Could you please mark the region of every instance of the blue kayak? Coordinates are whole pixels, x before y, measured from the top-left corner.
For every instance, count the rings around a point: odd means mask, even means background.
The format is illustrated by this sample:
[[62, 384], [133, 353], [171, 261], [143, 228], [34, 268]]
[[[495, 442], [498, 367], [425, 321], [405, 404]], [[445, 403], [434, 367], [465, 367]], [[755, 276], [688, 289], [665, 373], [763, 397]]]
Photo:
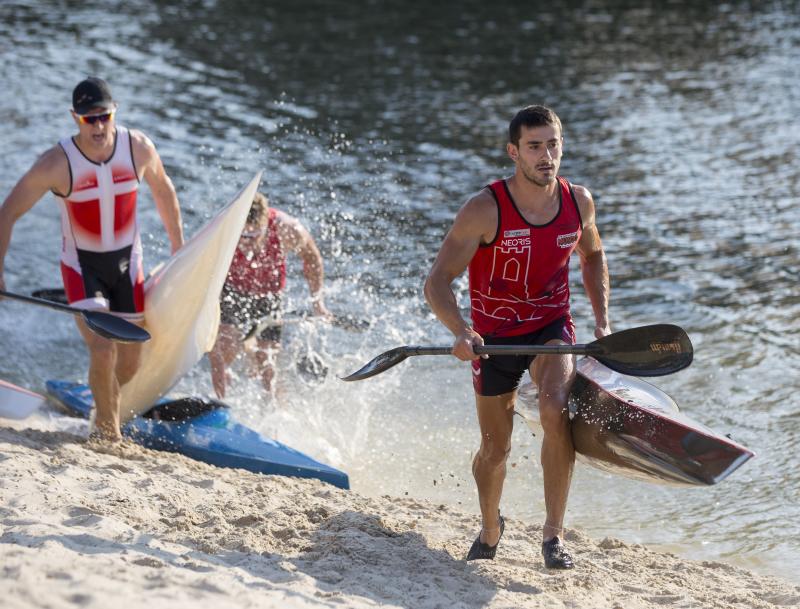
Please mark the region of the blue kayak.
[[[195, 398], [171, 399], [163, 398], [147, 413], [132, 420], [124, 426], [122, 433], [145, 447], [179, 453], [194, 459], [217, 466], [243, 469], [258, 473], [318, 479], [344, 489], [349, 489], [349, 480], [347, 474], [320, 462], [275, 440], [266, 438], [255, 431], [230, 419], [230, 407], [220, 401]], [[47, 392], [71, 413], [88, 418], [91, 412], [93, 399], [88, 385], [68, 381], [50, 380], [46, 382]]]

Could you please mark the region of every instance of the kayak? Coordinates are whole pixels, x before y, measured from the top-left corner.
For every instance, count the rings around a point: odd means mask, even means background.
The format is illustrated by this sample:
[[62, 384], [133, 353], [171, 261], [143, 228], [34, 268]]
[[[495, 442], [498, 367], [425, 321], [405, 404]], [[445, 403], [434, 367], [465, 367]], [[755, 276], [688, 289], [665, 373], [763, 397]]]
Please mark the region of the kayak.
[[[275, 440], [264, 437], [252, 429], [231, 420], [229, 407], [222, 402], [189, 397], [177, 399], [162, 398], [144, 414], [133, 419], [123, 426], [122, 433], [145, 447], [182, 454], [191, 458], [220, 467], [237, 468], [264, 474], [318, 479], [340, 488], [349, 489], [349, 479], [346, 473], [317, 461], [309, 456]], [[86, 384], [49, 379], [46, 383], [48, 393], [70, 413], [86, 418], [90, 416], [93, 400], [90, 388]]]
[[141, 365], [131, 380], [121, 388], [120, 418], [123, 423], [148, 410], [176, 384], [213, 346], [219, 323], [219, 297], [237, 244], [261, 176], [260, 172], [224, 207], [158, 269], [148, 277], [145, 283], [145, 327], [152, 337], [142, 347]]
[[46, 401], [45, 397], [39, 394], [28, 390], [8, 382], [0, 380], [0, 417], [11, 419], [23, 419], [27, 417], [37, 409]]
[[[682, 486], [706, 486], [719, 483], [755, 455], [751, 450], [683, 414], [671, 397], [655, 386], [639, 379], [617, 373], [589, 356], [578, 360], [576, 378], [570, 394], [570, 413], [573, 442], [578, 459], [602, 470], [639, 480]], [[534, 406], [532, 385], [520, 389], [521, 401], [529, 406]]]

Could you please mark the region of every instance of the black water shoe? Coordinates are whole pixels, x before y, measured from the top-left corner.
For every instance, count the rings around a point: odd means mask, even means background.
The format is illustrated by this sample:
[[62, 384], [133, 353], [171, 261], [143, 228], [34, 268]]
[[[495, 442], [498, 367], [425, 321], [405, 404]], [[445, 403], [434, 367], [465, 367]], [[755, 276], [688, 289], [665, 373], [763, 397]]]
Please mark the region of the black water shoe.
[[570, 569], [574, 567], [573, 559], [557, 536], [542, 544], [542, 553], [544, 558], [545, 566], [549, 569]]
[[[480, 532], [470, 549], [466, 558], [467, 561], [482, 559], [493, 559], [495, 556], [499, 542], [492, 546], [482, 542], [481, 543]], [[501, 539], [504, 531], [504, 518], [498, 514]]]

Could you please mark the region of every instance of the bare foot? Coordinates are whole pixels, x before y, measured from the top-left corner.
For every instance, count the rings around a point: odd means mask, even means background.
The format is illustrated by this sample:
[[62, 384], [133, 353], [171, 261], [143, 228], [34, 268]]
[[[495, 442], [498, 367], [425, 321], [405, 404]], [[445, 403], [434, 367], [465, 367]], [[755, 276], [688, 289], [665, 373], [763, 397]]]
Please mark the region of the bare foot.
[[95, 429], [88, 436], [87, 442], [92, 443], [106, 443], [116, 444], [122, 442], [123, 438], [121, 434], [117, 433], [103, 433], [100, 429]]

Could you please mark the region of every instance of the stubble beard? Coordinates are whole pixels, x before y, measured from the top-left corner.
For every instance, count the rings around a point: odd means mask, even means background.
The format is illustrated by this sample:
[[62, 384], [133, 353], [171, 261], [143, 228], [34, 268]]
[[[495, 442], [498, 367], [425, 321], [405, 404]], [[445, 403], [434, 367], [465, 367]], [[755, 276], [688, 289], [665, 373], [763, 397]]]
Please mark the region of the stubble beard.
[[527, 168], [523, 166], [521, 166], [523, 176], [530, 182], [537, 186], [544, 188], [551, 184], [555, 181], [555, 171], [551, 177], [542, 179], [535, 176], [535, 174]]

